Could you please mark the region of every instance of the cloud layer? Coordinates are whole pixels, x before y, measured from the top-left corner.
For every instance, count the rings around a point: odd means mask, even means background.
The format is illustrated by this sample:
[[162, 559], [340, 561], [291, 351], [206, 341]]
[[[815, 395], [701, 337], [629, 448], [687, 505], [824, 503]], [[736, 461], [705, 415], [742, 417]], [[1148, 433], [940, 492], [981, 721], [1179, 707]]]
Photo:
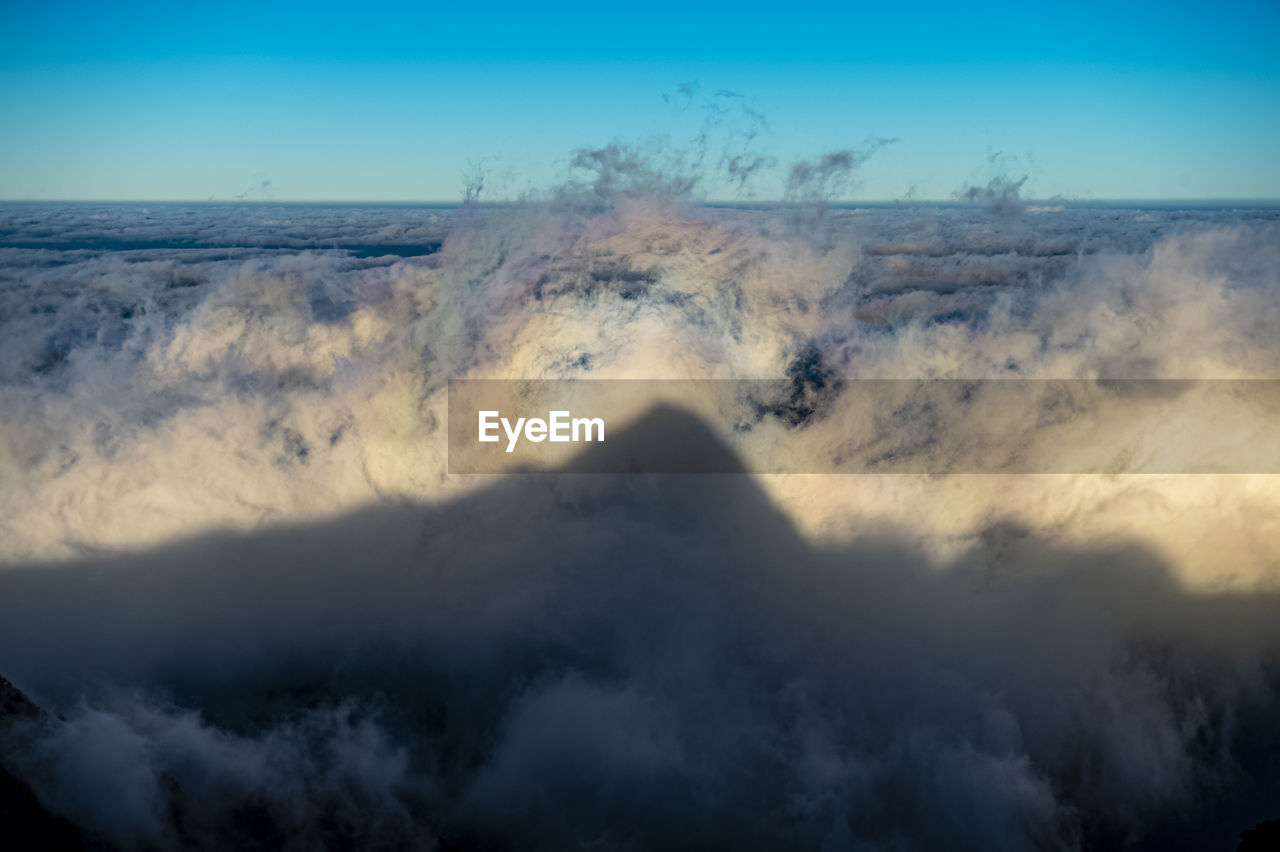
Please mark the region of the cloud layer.
[[[644, 194], [647, 178], [602, 209], [591, 183], [545, 205], [430, 213], [437, 225], [410, 226], [406, 210], [338, 212], [279, 207], [282, 231], [353, 244], [446, 237], [438, 254], [407, 258], [360, 258], [343, 251], [261, 251], [249, 258], [203, 250], [114, 251], [5, 249], [1, 369], [7, 402], [0, 415], [4, 555], [10, 561], [151, 544], [209, 528], [315, 517], [391, 496], [437, 500], [475, 484], [444, 475], [444, 389], [447, 378], [786, 378], [804, 358], [831, 374], [852, 378], [1274, 378], [1280, 310], [1275, 210], [1180, 210], [1066, 207], [996, 217], [981, 209], [694, 208]], [[962, 546], [982, 527], [1007, 517], [1075, 542], [1136, 533], [1167, 554], [1191, 582], [1270, 582], [1275, 558], [1260, 545], [1273, 533], [1276, 495], [1271, 478], [1022, 479], [996, 487], [980, 480], [829, 480], [816, 489], [800, 478], [767, 483], [807, 532], [839, 536], [868, 522], [914, 528], [927, 548]], [[140, 211], [71, 207], [40, 215], [46, 239], [92, 239], [101, 220], [133, 239]], [[773, 436], [816, 471], [835, 453], [845, 412], [836, 399], [830, 425]], [[199, 235], [198, 209], [165, 208], [152, 215], [150, 238]], [[207, 229], [232, 237], [233, 208], [214, 208]], [[27, 240], [35, 228], [21, 210], [6, 211]]]
[[[1163, 848], [1173, 836], [1219, 846], [1266, 815], [1274, 796], [1280, 600], [1273, 593], [1197, 595], [1178, 588], [1165, 564], [1141, 546], [1064, 550], [1015, 525], [988, 529], [977, 546], [941, 570], [901, 538], [869, 532], [850, 546], [816, 550], [744, 479], [550, 477], [510, 479], [443, 507], [378, 507], [322, 523], [239, 536], [216, 533], [142, 555], [0, 575], [0, 666], [67, 718], [10, 742], [9, 759], [55, 812], [120, 846], [313, 846], [318, 838], [351, 837], [360, 845], [446, 842], [465, 848], [562, 848], [591, 842], [604, 848], [1096, 848], [1132, 840], [1138, 848]], [[689, 422], [641, 422], [636, 429], [699, 429]]]
[[[620, 147], [580, 153], [582, 178], [543, 203], [446, 211], [5, 206], [0, 252], [0, 670], [56, 715], [3, 737], [4, 762], [54, 811], [110, 846], [176, 848], [450, 845], [465, 848], [1098, 848], [1165, 848], [1174, 838], [1220, 845], [1273, 812], [1277, 695], [1278, 486], [1273, 476], [466, 478], [445, 473], [446, 382], [450, 378], [778, 378], [806, 389], [745, 441], [784, 441], [816, 471], [838, 450], [834, 425], [857, 415], [843, 396], [818, 393], [815, 378], [1280, 378], [1280, 227], [1275, 210], [1048, 206], [830, 208], [823, 194], [886, 139], [800, 167], [794, 205], [725, 207], [692, 206], [673, 170]], [[681, 412], [665, 411], [635, 429], [679, 429], [707, 453], [726, 452]], [[433, 254], [349, 250], [441, 242]]]

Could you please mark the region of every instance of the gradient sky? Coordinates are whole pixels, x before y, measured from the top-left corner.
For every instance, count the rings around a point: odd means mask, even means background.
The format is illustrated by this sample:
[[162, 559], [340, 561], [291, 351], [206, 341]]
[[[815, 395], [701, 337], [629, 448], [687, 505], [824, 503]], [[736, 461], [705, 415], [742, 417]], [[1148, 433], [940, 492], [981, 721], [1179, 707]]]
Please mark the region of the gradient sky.
[[[782, 162], [857, 145], [872, 137], [898, 137], [863, 166], [856, 199], [942, 198], [1000, 172], [1029, 175], [1028, 196], [1087, 198], [1280, 198], [1280, 2], [1255, 0], [1210, 4], [1182, 2], [952, 3], [697, 4], [685, 2], [515, 4], [188, 2], [6, 3], [0, 13], [0, 199], [101, 199], [452, 200], [462, 195], [464, 175], [484, 170], [488, 198], [550, 184], [563, 176], [573, 148], [667, 137], [679, 146], [697, 133], [707, 114], [698, 106], [721, 89], [743, 94], [723, 104], [749, 105], [768, 117], [768, 131], [751, 144]], [[677, 93], [690, 80], [701, 84], [692, 101]], [[746, 124], [730, 115], [722, 136]], [[757, 190], [768, 197], [778, 188], [766, 181]]]

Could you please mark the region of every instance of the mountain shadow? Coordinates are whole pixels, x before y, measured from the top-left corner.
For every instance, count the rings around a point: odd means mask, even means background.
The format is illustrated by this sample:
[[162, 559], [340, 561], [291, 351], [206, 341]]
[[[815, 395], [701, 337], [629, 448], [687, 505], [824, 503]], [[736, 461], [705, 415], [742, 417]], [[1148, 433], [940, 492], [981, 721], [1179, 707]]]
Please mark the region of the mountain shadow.
[[718, 471], [742, 466], [693, 415], [663, 407], [554, 474], [506, 477], [449, 503], [376, 505], [334, 519], [240, 534], [213, 532], [143, 552], [13, 568], [0, 573], [0, 670], [55, 716], [21, 736], [0, 736], [0, 764], [52, 814], [76, 824], [90, 848], [855, 849], [1231, 848], [1242, 830], [1273, 816], [1280, 785], [1280, 602], [1275, 594], [1193, 594], [1179, 587], [1157, 555], [1137, 545], [1067, 549], [1014, 525], [996, 525], [963, 557], [941, 568], [891, 531], [868, 530], [854, 542], [821, 548], [802, 537], [749, 476], [579, 475], [621, 458], [643, 459], [674, 437]]

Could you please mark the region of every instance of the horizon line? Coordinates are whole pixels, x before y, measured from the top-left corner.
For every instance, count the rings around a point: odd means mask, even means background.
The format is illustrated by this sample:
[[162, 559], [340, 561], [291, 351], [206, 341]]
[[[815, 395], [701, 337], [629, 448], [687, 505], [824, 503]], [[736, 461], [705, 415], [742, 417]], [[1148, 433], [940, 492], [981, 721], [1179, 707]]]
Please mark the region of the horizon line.
[[[480, 207], [505, 207], [553, 203], [554, 199], [528, 199], [477, 201], [432, 199], [428, 200], [360, 199], [218, 199], [214, 198], [196, 199], [182, 198], [160, 199], [76, 198], [0, 198], [0, 204], [114, 204], [265, 205], [322, 205], [407, 206], [460, 208], [465, 206]], [[685, 202], [698, 206], [731, 207], [775, 206], [810, 206], [819, 204], [836, 207], [881, 206], [944, 206], [984, 208], [991, 205], [957, 198], [927, 199], [892, 199], [852, 199], [801, 201], [781, 199], [689, 199]], [[1280, 205], [1280, 196], [1204, 196], [1054, 198], [1018, 198], [1015, 202], [1022, 205], [1042, 205], [1077, 206], [1095, 204], [1227, 204]]]

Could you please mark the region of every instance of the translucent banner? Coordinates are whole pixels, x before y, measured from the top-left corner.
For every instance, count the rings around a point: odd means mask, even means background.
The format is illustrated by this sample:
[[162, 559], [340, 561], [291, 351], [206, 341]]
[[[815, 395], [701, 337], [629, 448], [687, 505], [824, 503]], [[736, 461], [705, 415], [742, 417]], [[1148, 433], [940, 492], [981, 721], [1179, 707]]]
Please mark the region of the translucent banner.
[[609, 473], [986, 474], [1101, 473], [1280, 473], [1280, 380], [866, 380], [809, 378], [802, 380], [454, 380], [449, 383], [449, 472], [463, 474], [534, 472]]

